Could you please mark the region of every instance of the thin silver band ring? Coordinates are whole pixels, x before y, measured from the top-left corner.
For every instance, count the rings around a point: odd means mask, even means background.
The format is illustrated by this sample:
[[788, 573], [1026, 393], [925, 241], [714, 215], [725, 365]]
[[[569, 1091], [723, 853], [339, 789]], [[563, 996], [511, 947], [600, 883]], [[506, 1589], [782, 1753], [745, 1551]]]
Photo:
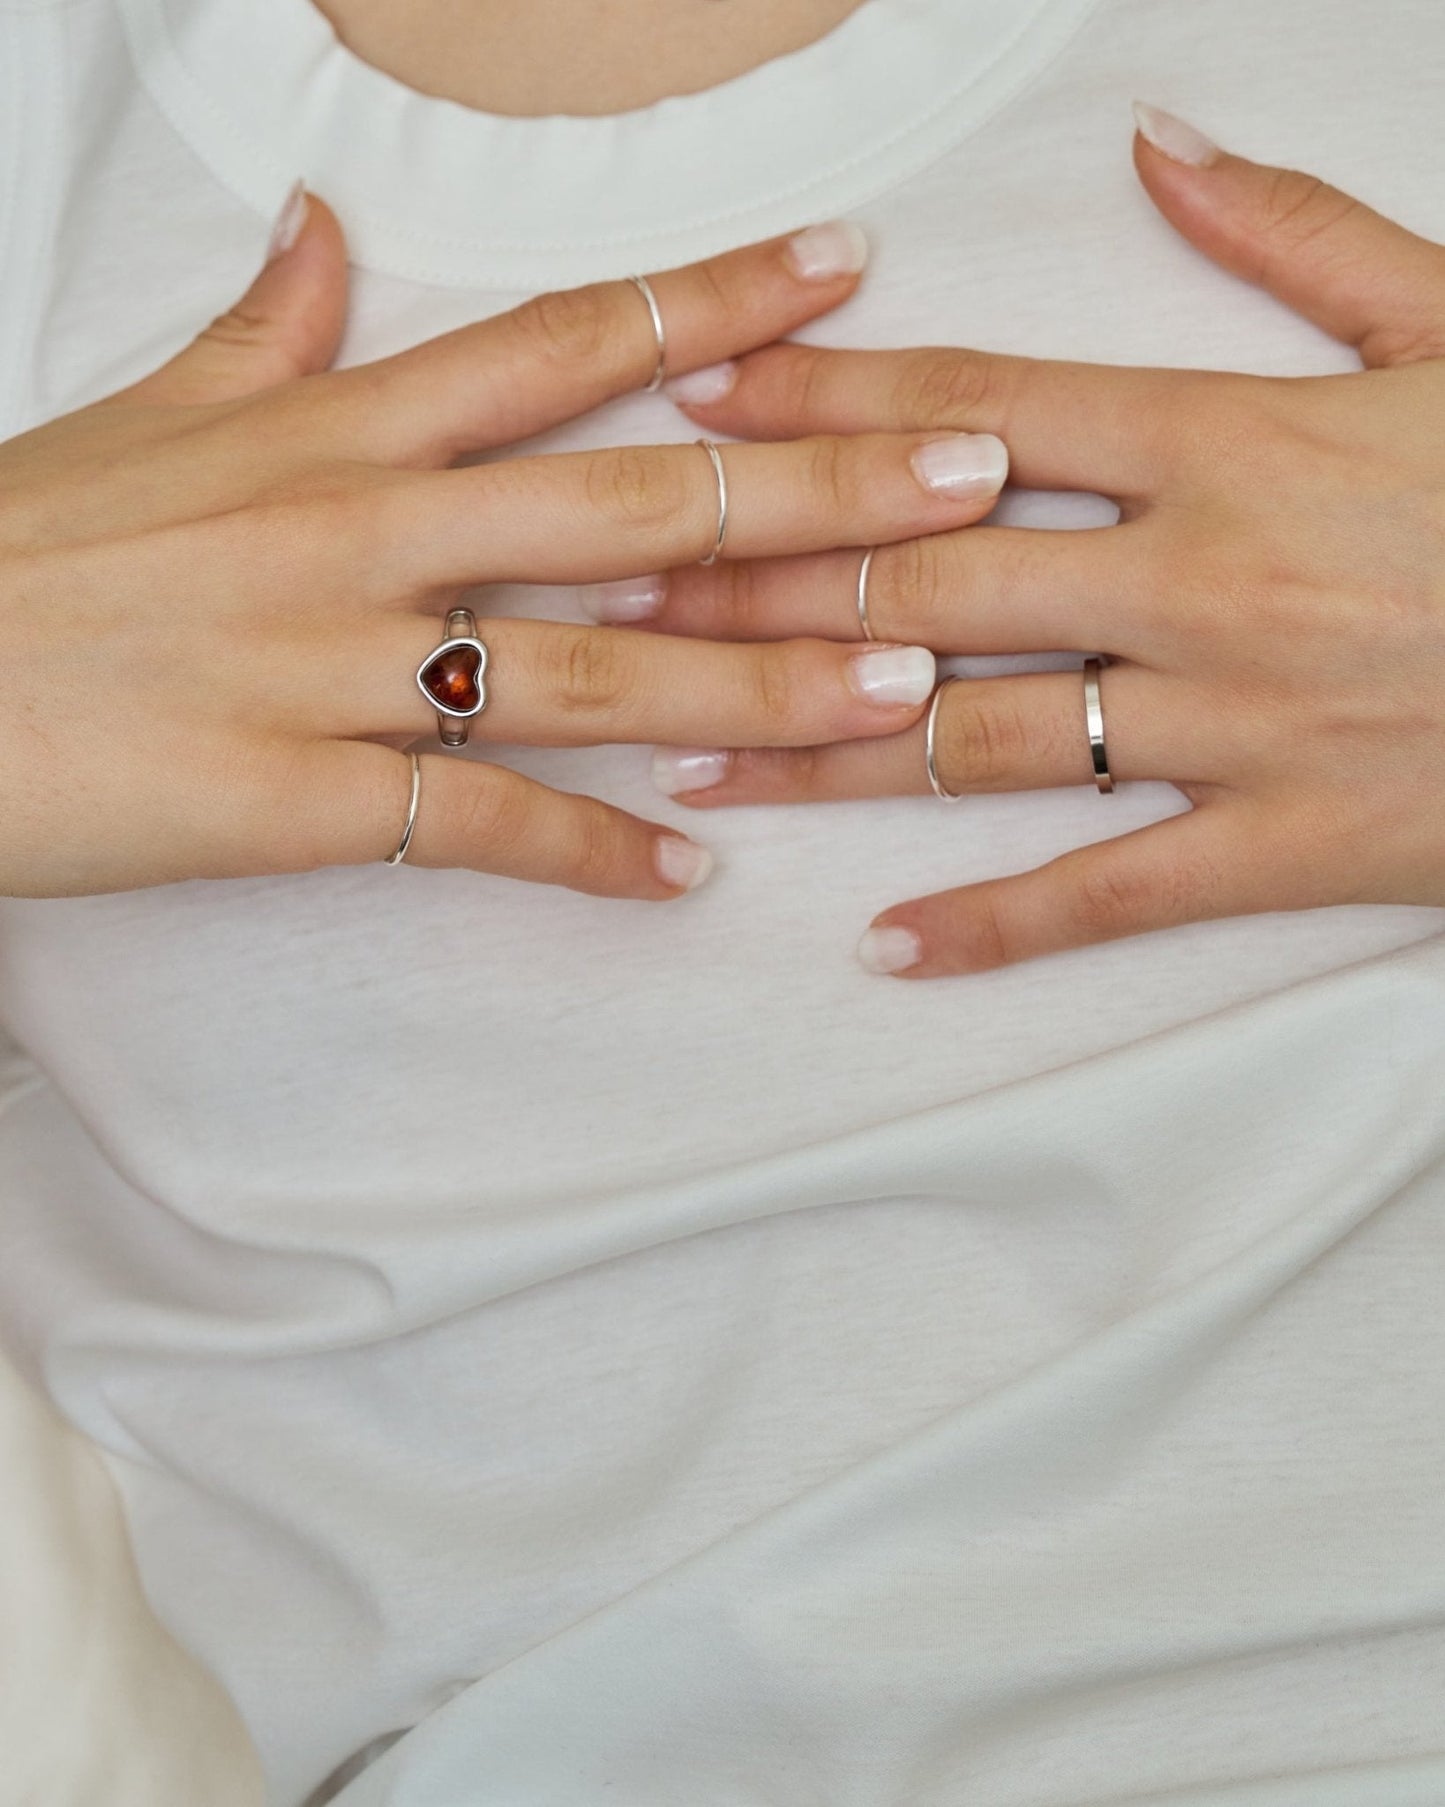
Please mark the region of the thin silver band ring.
[[728, 487], [726, 474], [719, 447], [715, 443], [701, 438], [696, 443], [706, 450], [711, 461], [718, 486], [719, 514], [715, 543], [711, 552], [697, 561], [702, 565], [712, 565], [722, 552], [728, 524]]
[[656, 366], [652, 377], [644, 387], [644, 392], [654, 392], [660, 388], [665, 378], [666, 345], [666, 332], [661, 312], [654, 292], [647, 278], [641, 275], [633, 275], [626, 278], [638, 288], [648, 307], [657, 344], [658, 354]]
[[936, 760], [936, 727], [940, 704], [945, 688], [950, 684], [961, 680], [956, 676], [948, 676], [941, 679], [935, 690], [927, 719], [925, 748], [927, 773], [930, 785], [936, 796], [945, 801], [959, 801], [963, 793], [950, 792], [943, 785], [939, 776]]
[[867, 609], [867, 589], [871, 565], [876, 548], [869, 548], [864, 555], [859, 572], [857, 587], [857, 609], [860, 626], [865, 640], [871, 641], [875, 639], [870, 626]]
[[1085, 659], [1083, 671], [1086, 719], [1096, 785], [1100, 793], [1111, 793], [1115, 787], [1108, 765], [1105, 747], [1104, 726], [1099, 680], [1099, 674], [1106, 660], [1099, 657]]
[[418, 813], [421, 783], [421, 770], [419, 756], [413, 751], [410, 755], [412, 770], [410, 800], [406, 823], [398, 846], [394, 852], [385, 858], [384, 863], [391, 865], [401, 864], [404, 859], [412, 837]]

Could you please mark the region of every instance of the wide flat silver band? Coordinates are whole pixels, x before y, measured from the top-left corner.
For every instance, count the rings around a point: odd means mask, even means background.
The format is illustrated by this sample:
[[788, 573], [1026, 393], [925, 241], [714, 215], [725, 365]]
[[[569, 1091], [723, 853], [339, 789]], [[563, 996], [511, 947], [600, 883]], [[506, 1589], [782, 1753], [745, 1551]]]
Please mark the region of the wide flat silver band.
[[1083, 674], [1086, 720], [1096, 785], [1100, 793], [1111, 793], [1115, 787], [1108, 765], [1105, 746], [1104, 725], [1099, 680], [1100, 671], [1107, 660], [1092, 656], [1084, 661]]
[[653, 392], [659, 389], [664, 381], [667, 347], [665, 326], [655, 294], [647, 278], [641, 275], [633, 275], [626, 278], [636, 286], [647, 304], [657, 344], [657, 361], [653, 375], [644, 388], [644, 392]]
[[961, 681], [956, 675], [944, 677], [936, 687], [927, 717], [925, 749], [927, 773], [930, 785], [936, 796], [945, 801], [958, 801], [964, 793], [954, 793], [945, 788], [939, 777], [936, 760], [936, 727], [940, 704], [944, 691], [948, 685]]
[[719, 448], [715, 443], [705, 439], [695, 442], [706, 450], [712, 464], [718, 488], [719, 514], [715, 543], [711, 552], [697, 561], [702, 565], [712, 565], [722, 552], [728, 524], [728, 487], [726, 473]]
[[389, 865], [396, 865], [403, 862], [411, 840], [418, 814], [421, 783], [421, 770], [419, 756], [413, 750], [410, 754], [412, 772], [410, 800], [406, 822], [400, 841], [395, 851], [383, 861]]
[[867, 589], [871, 565], [876, 548], [870, 548], [865, 552], [859, 571], [857, 586], [857, 610], [860, 627], [865, 640], [872, 642], [875, 638], [870, 626], [867, 609]]

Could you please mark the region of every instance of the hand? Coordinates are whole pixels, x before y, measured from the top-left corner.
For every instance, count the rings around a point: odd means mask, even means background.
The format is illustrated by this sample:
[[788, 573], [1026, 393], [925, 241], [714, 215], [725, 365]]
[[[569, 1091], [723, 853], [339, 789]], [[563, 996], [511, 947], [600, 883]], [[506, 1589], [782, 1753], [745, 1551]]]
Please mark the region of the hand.
[[[683, 404], [707, 429], [755, 437], [967, 426], [1003, 436], [1022, 485], [1102, 491], [1121, 503], [1119, 526], [1070, 532], [981, 527], [881, 549], [873, 562], [868, 591], [872, 631], [964, 655], [1076, 648], [1112, 657], [1100, 680], [1113, 777], [1170, 781], [1194, 807], [1147, 828], [1075, 850], [1031, 872], [936, 894], [885, 910], [859, 948], [866, 965], [912, 978], [969, 972], [1198, 919], [1362, 902], [1445, 905], [1445, 253], [1313, 178], [1222, 154], [1179, 121], [1140, 109], [1158, 144], [1135, 138], [1135, 165], [1154, 202], [1191, 241], [1359, 350], [1367, 371], [1291, 381], [1182, 370], [1116, 369], [939, 350], [859, 355], [780, 345], [677, 385], [717, 399]], [[1088, 783], [1090, 810], [1109, 806], [1095, 796], [1078, 674], [1039, 673], [950, 684], [939, 704], [938, 765], [948, 789], [986, 792]], [[659, 783], [696, 807], [926, 791], [922, 724], [882, 742], [785, 751], [659, 750]], [[651, 627], [682, 634], [856, 634], [856, 555], [831, 555], [676, 573]]]
[[[163, 369], [130, 389], [0, 446], [0, 892], [43, 897], [378, 860], [397, 847], [411, 795], [411, 761], [400, 751], [437, 722], [413, 677], [461, 589], [480, 582], [618, 580], [711, 550], [719, 492], [707, 454], [696, 446], [635, 448], [448, 468], [461, 453], [520, 440], [647, 382], [658, 355], [649, 313], [637, 288], [621, 281], [548, 297], [376, 364], [328, 374], [346, 303], [341, 232], [323, 204], [296, 198], [303, 215], [242, 302]], [[868, 656], [821, 638], [761, 647], [712, 646], [532, 620], [486, 620], [491, 700], [472, 725], [474, 739], [559, 745], [666, 738], [795, 743], [891, 732], [917, 718], [932, 682], [933, 656], [921, 647]], [[410, 863], [474, 868], [611, 895], [676, 898], [706, 875], [707, 853], [675, 831], [476, 760], [427, 754]], [[775, 554], [927, 532], [977, 517], [1003, 480], [928, 487], [942, 444], [967, 454], [976, 441], [930, 432], [728, 448], [729, 554]], [[655, 278], [674, 369], [771, 340], [844, 300], [857, 285], [857, 235], [817, 228]]]

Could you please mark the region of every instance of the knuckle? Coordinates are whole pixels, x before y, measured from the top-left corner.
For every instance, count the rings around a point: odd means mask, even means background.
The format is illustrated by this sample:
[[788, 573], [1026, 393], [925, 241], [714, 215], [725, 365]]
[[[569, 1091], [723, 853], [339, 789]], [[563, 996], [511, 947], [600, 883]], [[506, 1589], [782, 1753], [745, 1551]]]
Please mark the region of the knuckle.
[[870, 576], [879, 581], [878, 591], [883, 604], [881, 624], [872, 594], [869, 599], [869, 620], [877, 637], [923, 635], [932, 624], [943, 581], [944, 550], [939, 543], [945, 536], [928, 536], [898, 543], [876, 554]]
[[906, 362], [899, 380], [897, 403], [898, 417], [903, 423], [919, 428], [965, 425], [988, 410], [997, 390], [997, 366], [995, 360], [954, 351], [940, 352], [930, 351], [917, 354]]
[[855, 463], [848, 442], [833, 436], [824, 436], [811, 441], [807, 450], [806, 481], [809, 490], [829, 515], [844, 516], [855, 512], [859, 499], [859, 488]]
[[677, 457], [664, 448], [625, 446], [594, 454], [588, 461], [585, 486], [588, 505], [613, 525], [628, 531], [655, 532], [676, 521], [686, 508], [690, 499], [688, 481]]
[[766, 640], [769, 635], [768, 609], [755, 561], [731, 560], [717, 568], [715, 576], [720, 624], [736, 637], [745, 640]]
[[574, 888], [593, 893], [609, 892], [615, 889], [618, 875], [620, 845], [611, 816], [604, 805], [589, 802], [578, 811], [572, 829], [568, 851], [568, 883]]
[[953, 939], [965, 969], [983, 970], [1012, 964], [1021, 955], [1017, 936], [1007, 913], [1006, 893], [993, 886], [982, 886], [972, 901], [972, 907], [955, 927]]
[[625, 631], [603, 628], [568, 628], [563, 634], [551, 675], [554, 702], [563, 713], [584, 715], [619, 712], [633, 690], [627, 669]]
[[534, 297], [517, 309], [514, 317], [518, 331], [531, 346], [549, 360], [571, 365], [589, 362], [602, 352], [608, 339], [610, 312], [605, 296], [597, 286], [551, 291]]
[[971, 787], [1004, 781], [1018, 774], [1027, 764], [1032, 745], [1034, 724], [1026, 718], [1009, 691], [989, 693], [977, 698], [970, 697], [965, 686], [954, 686], [955, 694], [962, 692], [962, 706], [953, 709], [951, 722], [946, 718], [946, 756], [953, 779], [950, 788]]
[[797, 661], [793, 650], [783, 645], [757, 649], [753, 678], [753, 706], [759, 725], [769, 737], [786, 738], [799, 719], [802, 685]]
[[216, 344], [249, 347], [266, 343], [272, 336], [273, 329], [271, 320], [265, 315], [249, 308], [242, 301], [214, 318], [200, 336]]
[[473, 764], [459, 793], [454, 824], [455, 841], [466, 863], [482, 858], [510, 864], [526, 843], [528, 835], [528, 812], [521, 788], [513, 784], [495, 768]]
[[1289, 169], [1274, 170], [1264, 185], [1260, 205], [1260, 223], [1275, 247], [1294, 251], [1341, 225], [1362, 210], [1362, 204], [1313, 175]]

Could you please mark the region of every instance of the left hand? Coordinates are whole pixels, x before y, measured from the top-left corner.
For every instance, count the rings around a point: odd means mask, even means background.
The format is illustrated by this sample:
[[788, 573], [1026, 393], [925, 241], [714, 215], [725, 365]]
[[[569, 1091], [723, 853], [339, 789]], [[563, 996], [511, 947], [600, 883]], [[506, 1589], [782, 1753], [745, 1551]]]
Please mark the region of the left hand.
[[[912, 978], [975, 971], [1193, 920], [1363, 902], [1445, 905], [1445, 252], [1313, 178], [1223, 154], [1176, 121], [1146, 112], [1152, 139], [1135, 137], [1135, 165], [1156, 206], [1197, 246], [1358, 349], [1366, 370], [1333, 377], [1278, 379], [1186, 370], [1110, 368], [944, 350], [857, 354], [779, 344], [741, 359], [722, 399], [686, 408], [708, 431], [769, 440], [824, 433], [960, 428], [997, 433], [1010, 445], [1013, 481], [1038, 488], [1095, 490], [1120, 501], [1119, 525], [1070, 533], [978, 526], [882, 548], [872, 562], [868, 608], [874, 635], [962, 655], [1077, 648], [1110, 656], [1100, 684], [1113, 777], [1171, 781], [1194, 807], [1143, 829], [1082, 847], [1031, 871], [903, 903], [880, 914], [859, 950], [866, 965]], [[990, 793], [1093, 782], [1079, 674], [1046, 672], [955, 683], [939, 705], [938, 764], [948, 789]], [[855, 552], [674, 571], [653, 628], [714, 638], [857, 637]], [[922, 727], [880, 740], [813, 748], [660, 753], [659, 782], [694, 807], [926, 792]]]

